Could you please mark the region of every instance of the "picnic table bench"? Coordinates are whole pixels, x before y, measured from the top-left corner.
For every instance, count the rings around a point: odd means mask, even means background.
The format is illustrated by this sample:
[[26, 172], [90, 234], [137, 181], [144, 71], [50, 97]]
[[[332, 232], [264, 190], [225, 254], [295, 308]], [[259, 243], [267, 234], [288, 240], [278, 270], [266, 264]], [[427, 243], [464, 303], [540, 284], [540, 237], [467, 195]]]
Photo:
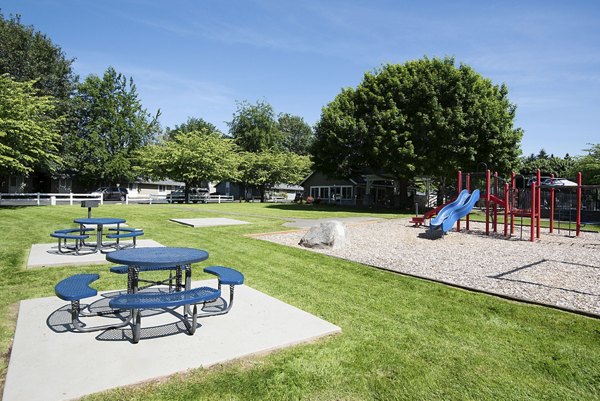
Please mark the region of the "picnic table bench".
[[122, 327], [128, 324], [131, 318], [128, 319], [121, 323], [90, 327], [86, 326], [81, 322], [80, 318], [83, 317], [97, 316], [109, 314], [114, 314], [115, 311], [103, 312], [88, 314], [82, 312], [80, 301], [87, 298], [93, 297], [97, 295], [97, 290], [89, 286], [91, 283], [99, 279], [99, 274], [76, 274], [60, 281], [55, 287], [55, 294], [61, 299], [71, 302], [70, 314], [73, 326], [77, 331], [86, 332]]
[[[97, 295], [97, 291], [89, 285], [100, 278], [98, 274], [78, 274], [65, 278], [55, 286], [55, 292], [58, 297], [71, 303], [70, 313], [73, 326], [76, 331], [86, 332], [123, 327], [131, 323], [133, 335], [132, 343], [139, 342], [141, 331], [141, 311], [148, 309], [173, 309], [184, 306], [183, 315], [171, 310], [170, 312], [180, 317], [190, 335], [195, 333], [198, 318], [225, 314], [231, 309], [233, 302], [235, 285], [241, 285], [244, 281], [243, 274], [234, 269], [223, 266], [209, 266], [203, 271], [218, 277], [218, 289], [206, 286], [184, 290], [182, 286], [176, 286], [175, 291], [171, 291], [171, 284], [168, 292], [163, 290], [157, 292], [141, 291], [136, 287], [126, 294], [121, 294], [109, 299], [110, 310], [96, 313], [83, 313], [80, 301]], [[126, 319], [122, 318], [119, 323], [100, 326], [89, 327], [83, 324], [80, 319], [86, 317], [112, 314], [119, 317], [124, 310], [130, 311]], [[230, 291], [229, 302], [224, 306], [219, 306], [217, 310], [198, 313], [198, 304], [206, 304], [217, 300], [222, 296], [221, 285], [230, 285]], [[146, 265], [137, 268], [141, 271], [166, 270], [173, 270], [179, 267], [173, 266]], [[110, 271], [119, 274], [130, 273], [130, 266], [114, 266]], [[157, 282], [147, 281], [155, 284], [164, 284], [167, 280]]]

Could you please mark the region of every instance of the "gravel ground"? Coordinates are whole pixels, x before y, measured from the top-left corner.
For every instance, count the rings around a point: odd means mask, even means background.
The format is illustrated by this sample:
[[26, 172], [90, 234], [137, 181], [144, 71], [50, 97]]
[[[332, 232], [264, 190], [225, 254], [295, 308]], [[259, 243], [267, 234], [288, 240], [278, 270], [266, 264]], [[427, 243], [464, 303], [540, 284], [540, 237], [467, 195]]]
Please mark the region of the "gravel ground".
[[[346, 224], [347, 236], [346, 246], [336, 249], [310, 249], [313, 251], [386, 269], [473, 288], [480, 290], [600, 315], [600, 234], [582, 232], [580, 238], [568, 237], [565, 231], [561, 234], [550, 234], [542, 230], [541, 239], [533, 243], [518, 239], [519, 232], [517, 227], [517, 239], [508, 240], [499, 235], [484, 236], [484, 224], [471, 222], [471, 231], [449, 232], [444, 238], [432, 239], [425, 227], [413, 227], [406, 218], [371, 222], [366, 224]], [[256, 238], [290, 246], [301, 248], [298, 244], [306, 230], [262, 236]], [[528, 238], [529, 231], [523, 229], [523, 237]]]

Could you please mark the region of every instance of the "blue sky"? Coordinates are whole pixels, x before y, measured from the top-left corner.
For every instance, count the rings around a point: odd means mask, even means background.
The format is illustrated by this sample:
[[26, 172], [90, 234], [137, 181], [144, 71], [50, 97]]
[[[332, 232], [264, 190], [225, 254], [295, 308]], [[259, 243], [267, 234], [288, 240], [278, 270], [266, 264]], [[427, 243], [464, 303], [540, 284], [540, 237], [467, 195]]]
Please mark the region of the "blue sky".
[[516, 126], [524, 129], [523, 154], [537, 153], [541, 148], [558, 156], [582, 154], [588, 143], [600, 143], [600, 1], [386, 1], [288, 0], [206, 1], [180, 0], [166, 1], [132, 0], [2, 0], [0, 7], [4, 15], [21, 13], [23, 22], [47, 34], [71, 58], [76, 58], [73, 69], [82, 79], [89, 74], [101, 75], [109, 65], [135, 80], [143, 105], [151, 112], [162, 111], [161, 124], [167, 128], [185, 122], [188, 116], [201, 117], [226, 132], [238, 101], [268, 100], [277, 113], [289, 113], [301, 116], [311, 125], [318, 121], [322, 107], [334, 99], [343, 87], [356, 87], [365, 73], [387, 63], [400, 63], [419, 58], [453, 56], [497, 84], [506, 83], [511, 101], [517, 105]]

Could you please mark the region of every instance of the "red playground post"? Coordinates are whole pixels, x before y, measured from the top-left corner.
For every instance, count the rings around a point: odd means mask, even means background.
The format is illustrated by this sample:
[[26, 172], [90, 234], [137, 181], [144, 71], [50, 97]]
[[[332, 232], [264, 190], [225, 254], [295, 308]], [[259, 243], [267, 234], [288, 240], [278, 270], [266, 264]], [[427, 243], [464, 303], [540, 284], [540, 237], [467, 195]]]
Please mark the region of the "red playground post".
[[578, 237], [580, 236], [581, 220], [581, 208], [582, 204], [581, 200], [582, 190], [582, 174], [583, 173], [579, 172], [577, 178], [577, 201], [576, 222], [576, 236]]
[[[459, 195], [462, 189], [462, 171], [460, 170], [458, 170], [458, 179], [457, 192], [457, 196]], [[461, 224], [460, 218], [457, 222], [456, 231], [459, 232], [460, 232], [460, 222]]]
[[[550, 213], [549, 220], [550, 218], [549, 225], [549, 232], [553, 234], [554, 222], [554, 216], [555, 198], [554, 200], [555, 192], [554, 187], [550, 187]], [[551, 174], [551, 179], [554, 179], [554, 174]]]
[[486, 192], [485, 196], [486, 208], [486, 235], [489, 235], [489, 222], [490, 224], [489, 217], [490, 195], [490, 169], [486, 170]]
[[[466, 180], [466, 188], [470, 193], [470, 173], [467, 173]], [[470, 228], [470, 214], [467, 214], [466, 219], [466, 230], [469, 230]]]
[[540, 239], [541, 231], [540, 232], [541, 226], [540, 222], [541, 216], [541, 212], [540, 214], [541, 208], [541, 173], [540, 169], [537, 169], [537, 189], [536, 200], [537, 200], [535, 212], [536, 214], [536, 222], [537, 228], [536, 235], [537, 233], [537, 238]]
[[535, 212], [536, 204], [536, 183], [532, 181], [531, 186], [531, 213], [530, 234], [530, 242], [534, 242], [535, 227], [536, 219]]

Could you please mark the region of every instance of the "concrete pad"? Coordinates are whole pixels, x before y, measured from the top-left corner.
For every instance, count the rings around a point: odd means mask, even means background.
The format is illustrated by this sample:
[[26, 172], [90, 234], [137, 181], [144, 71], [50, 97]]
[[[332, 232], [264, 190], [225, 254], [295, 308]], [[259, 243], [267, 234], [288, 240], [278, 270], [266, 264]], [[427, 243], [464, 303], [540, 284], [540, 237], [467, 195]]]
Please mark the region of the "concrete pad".
[[248, 222], [226, 218], [192, 218], [190, 219], [170, 219], [171, 221], [186, 225], [193, 227], [204, 227], [217, 226], [236, 225], [251, 224]]
[[[206, 367], [251, 355], [260, 354], [341, 332], [339, 327], [242, 284], [235, 288], [235, 305], [228, 314], [198, 320], [199, 326], [193, 336], [186, 335], [182, 322], [170, 313], [155, 311], [146, 311], [142, 320], [141, 341], [137, 344], [130, 343], [131, 331], [129, 327], [92, 333], [76, 333], [71, 331], [69, 304], [55, 297], [44, 298], [21, 301], [14, 341], [4, 388], [4, 401], [27, 400], [67, 400], [116, 387], [130, 385], [195, 368]], [[114, 291], [92, 299], [94, 308], [107, 307], [107, 296], [116, 295]], [[205, 285], [216, 286], [216, 279], [193, 283], [193, 287]], [[109, 318], [95, 318], [105, 322]], [[225, 298], [230, 298], [224, 288]]]
[[[26, 268], [60, 266], [71, 265], [94, 264], [102, 264], [111, 263], [106, 261], [106, 254], [99, 252], [85, 255], [67, 254], [62, 254], [58, 252], [58, 244], [56, 242], [49, 244], [34, 244], [31, 248]], [[153, 240], [142, 240], [138, 239], [136, 242], [136, 247], [162, 247], [163, 245]], [[131, 243], [127, 241], [121, 241], [120, 243], [125, 245]]]

